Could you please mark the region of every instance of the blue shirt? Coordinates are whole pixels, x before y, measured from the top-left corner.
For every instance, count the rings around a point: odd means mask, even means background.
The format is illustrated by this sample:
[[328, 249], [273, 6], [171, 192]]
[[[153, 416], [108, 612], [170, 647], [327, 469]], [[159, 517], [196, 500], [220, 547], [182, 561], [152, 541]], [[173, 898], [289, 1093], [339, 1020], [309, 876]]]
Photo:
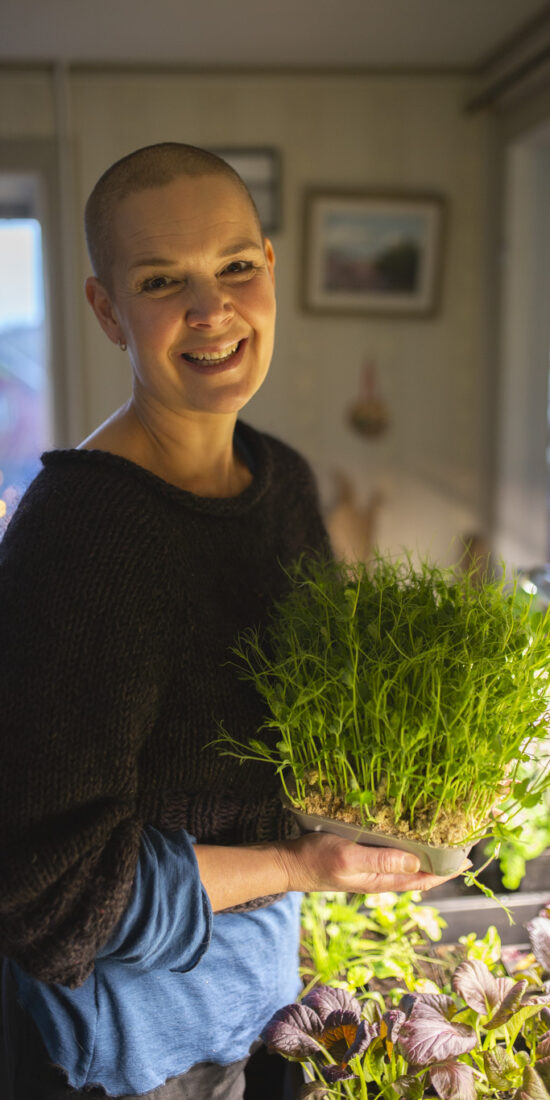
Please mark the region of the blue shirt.
[[243, 1058], [275, 1010], [295, 999], [299, 990], [298, 963], [301, 894], [291, 893], [266, 908], [246, 912], [213, 914], [200, 879], [192, 841], [183, 829], [168, 835], [148, 826], [143, 833], [139, 859], [129, 904], [111, 938], [99, 954], [94, 971], [82, 986], [72, 990], [60, 985], [49, 985], [28, 976], [21, 968], [12, 963], [20, 999], [37, 1024], [51, 1060], [66, 1070], [71, 1087], [102, 1086], [110, 1095], [139, 1094], [150, 1091], [199, 1062], [212, 1061], [224, 1065]]

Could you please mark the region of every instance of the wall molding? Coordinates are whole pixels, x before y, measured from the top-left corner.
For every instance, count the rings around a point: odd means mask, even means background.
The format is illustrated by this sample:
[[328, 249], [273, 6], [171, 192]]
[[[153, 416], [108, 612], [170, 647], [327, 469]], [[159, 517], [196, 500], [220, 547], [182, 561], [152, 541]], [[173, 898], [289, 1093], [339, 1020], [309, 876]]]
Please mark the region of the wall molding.
[[487, 108], [505, 108], [544, 85], [550, 82], [550, 5], [546, 4], [544, 9], [519, 32], [505, 43], [478, 67], [478, 88], [466, 105], [466, 113], [474, 113]]

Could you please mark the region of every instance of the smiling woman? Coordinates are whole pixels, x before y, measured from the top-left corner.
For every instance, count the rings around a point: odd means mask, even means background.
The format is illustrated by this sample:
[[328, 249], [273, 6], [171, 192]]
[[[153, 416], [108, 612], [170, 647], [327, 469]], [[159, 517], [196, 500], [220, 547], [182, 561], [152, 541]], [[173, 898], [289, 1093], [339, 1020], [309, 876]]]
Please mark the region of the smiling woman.
[[[88, 449], [103, 444], [179, 486], [211, 494], [236, 495], [249, 477], [231, 461], [233, 423], [227, 419], [225, 433], [220, 432], [219, 414], [234, 416], [255, 393], [266, 376], [273, 349], [275, 310], [272, 243], [262, 239], [254, 209], [245, 192], [223, 176], [179, 177], [161, 187], [138, 192], [119, 200], [113, 236], [115, 249], [108, 277], [88, 279], [86, 296], [110, 340], [127, 345], [133, 369], [133, 397], [131, 403], [83, 444]], [[187, 424], [187, 446], [182, 447], [182, 423]], [[198, 423], [204, 447], [196, 449]], [[165, 440], [161, 450], [158, 445], [159, 432]]]
[[92, 192], [85, 214], [93, 271], [86, 285], [86, 296], [107, 338], [128, 351], [133, 380], [132, 398], [76, 448], [47, 454], [1, 544], [0, 591], [2, 750], [0, 950], [6, 958], [4, 1004], [8, 1005], [4, 1094], [15, 1100], [110, 1096], [239, 1100], [243, 1095], [245, 1061], [274, 1010], [297, 996], [300, 890], [424, 890], [442, 880], [418, 872], [418, 859], [390, 849], [365, 849], [328, 834], [295, 837], [292, 819], [281, 804], [277, 779], [260, 765], [223, 758], [212, 744], [220, 720], [251, 740], [262, 721], [262, 700], [228, 663], [230, 648], [241, 631], [265, 624], [271, 607], [288, 586], [287, 566], [302, 553], [330, 554], [311, 471], [297, 452], [237, 418], [267, 374], [273, 349], [275, 315], [274, 254], [242, 181], [219, 158], [184, 145], [163, 145], [138, 151], [109, 168]]

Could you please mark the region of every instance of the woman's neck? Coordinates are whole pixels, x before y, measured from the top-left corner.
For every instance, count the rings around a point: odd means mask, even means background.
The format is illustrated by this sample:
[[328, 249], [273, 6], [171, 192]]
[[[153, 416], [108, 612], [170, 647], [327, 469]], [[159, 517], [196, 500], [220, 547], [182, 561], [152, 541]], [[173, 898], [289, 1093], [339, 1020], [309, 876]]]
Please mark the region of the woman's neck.
[[236, 416], [213, 416], [180, 417], [175, 414], [138, 409], [131, 399], [79, 445], [81, 449], [103, 449], [129, 459], [172, 484], [200, 496], [221, 498], [238, 496], [250, 483], [253, 475], [235, 449], [233, 440]]

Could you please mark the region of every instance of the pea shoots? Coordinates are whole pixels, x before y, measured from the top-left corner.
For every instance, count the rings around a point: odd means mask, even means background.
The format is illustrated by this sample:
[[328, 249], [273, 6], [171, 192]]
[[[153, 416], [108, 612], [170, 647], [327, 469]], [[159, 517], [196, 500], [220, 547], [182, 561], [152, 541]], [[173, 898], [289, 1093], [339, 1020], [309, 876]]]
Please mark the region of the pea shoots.
[[[261, 736], [245, 744], [222, 728], [219, 740], [223, 751], [241, 758], [269, 761], [277, 770], [288, 802], [300, 810], [363, 825], [384, 834], [417, 838], [428, 844], [453, 847], [488, 836], [504, 838], [513, 834], [514, 818], [522, 807], [533, 805], [550, 785], [548, 758], [528, 782], [518, 770], [547, 739], [550, 662], [550, 617], [533, 613], [529, 602], [519, 600], [506, 579], [480, 578], [475, 564], [469, 571], [445, 569], [426, 561], [415, 567], [409, 555], [396, 559], [378, 554], [367, 564], [303, 557], [288, 570], [289, 592], [275, 606], [265, 634], [252, 629], [238, 639], [234, 652], [240, 675], [253, 683], [267, 706]], [[495, 805], [502, 803], [503, 811], [495, 814]]]

